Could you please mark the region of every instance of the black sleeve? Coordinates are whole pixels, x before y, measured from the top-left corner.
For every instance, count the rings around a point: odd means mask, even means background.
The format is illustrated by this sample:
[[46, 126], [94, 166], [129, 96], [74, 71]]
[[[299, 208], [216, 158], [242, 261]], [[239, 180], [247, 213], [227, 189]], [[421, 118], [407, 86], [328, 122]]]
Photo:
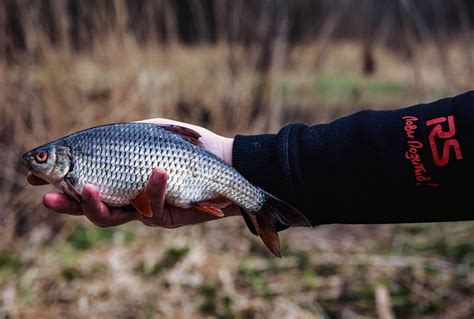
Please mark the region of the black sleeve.
[[237, 170], [253, 183], [293, 205], [306, 215], [313, 225], [336, 223], [394, 223], [474, 220], [474, 90], [465, 94], [431, 103], [390, 111], [363, 111], [327, 124], [312, 126], [293, 124], [285, 127], [277, 134], [250, 136], [236, 136], [233, 149], [233, 164]]

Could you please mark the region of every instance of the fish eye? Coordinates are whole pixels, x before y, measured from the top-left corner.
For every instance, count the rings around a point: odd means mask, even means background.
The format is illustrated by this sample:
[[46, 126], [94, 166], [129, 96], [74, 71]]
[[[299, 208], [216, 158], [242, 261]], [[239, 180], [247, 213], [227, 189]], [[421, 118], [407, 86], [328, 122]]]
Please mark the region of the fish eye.
[[45, 151], [41, 151], [37, 153], [36, 152], [35, 159], [38, 163], [42, 163], [46, 162], [46, 161], [48, 157], [48, 153]]

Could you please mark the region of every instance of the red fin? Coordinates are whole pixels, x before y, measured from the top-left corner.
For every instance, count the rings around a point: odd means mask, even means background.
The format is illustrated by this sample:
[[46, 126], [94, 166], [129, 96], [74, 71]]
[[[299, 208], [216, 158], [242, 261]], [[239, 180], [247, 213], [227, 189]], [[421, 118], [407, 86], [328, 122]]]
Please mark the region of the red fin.
[[224, 215], [222, 208], [224, 208], [232, 204], [230, 201], [225, 198], [221, 197], [223, 198], [217, 198], [206, 201], [195, 203], [195, 208], [205, 213], [218, 217], [223, 217]]
[[81, 196], [77, 191], [74, 186], [74, 184], [71, 178], [69, 177], [65, 177], [63, 180], [62, 184], [63, 186], [63, 191], [68, 195], [72, 197], [79, 202], [81, 202]]
[[162, 128], [169, 131], [179, 135], [183, 138], [191, 143], [199, 146], [203, 146], [202, 142], [198, 139], [202, 136], [200, 134], [193, 130], [188, 128], [176, 125], [168, 125], [164, 124], [162, 125], [158, 125]]
[[309, 227], [311, 225], [305, 216], [300, 213], [297, 209], [273, 196], [270, 194], [263, 191], [265, 196], [265, 200], [260, 210], [256, 212], [247, 212], [250, 219], [254, 225], [256, 231], [268, 249], [277, 257], [281, 257], [279, 239], [277, 228], [277, 224], [281, 224], [287, 226], [304, 226]]
[[258, 223], [256, 219], [256, 216], [251, 214], [248, 214], [248, 215], [254, 226], [255, 230], [257, 233], [258, 235], [260, 232]]
[[279, 237], [278, 233], [274, 224], [266, 219], [252, 214], [248, 214], [248, 215], [254, 226], [258, 236], [260, 237], [268, 249], [276, 256], [281, 258], [280, 246]]
[[139, 213], [147, 217], [151, 217], [153, 216], [153, 212], [151, 208], [151, 202], [149, 197], [146, 192], [141, 192], [135, 199], [131, 200], [131, 203], [136, 209]]
[[194, 207], [202, 212], [218, 217], [223, 217], [224, 215], [223, 211], [221, 209], [206, 205], [205, 203], [196, 203]]
[[257, 215], [256, 220], [256, 228], [259, 235], [262, 240], [268, 249], [277, 257], [281, 258], [280, 245], [279, 237], [278, 233], [274, 224], [270, 222], [265, 218], [259, 218]]
[[207, 201], [205, 201], [214, 207], [220, 208], [221, 209], [226, 207], [232, 204], [233, 203], [226, 198], [224, 197], [218, 197]]

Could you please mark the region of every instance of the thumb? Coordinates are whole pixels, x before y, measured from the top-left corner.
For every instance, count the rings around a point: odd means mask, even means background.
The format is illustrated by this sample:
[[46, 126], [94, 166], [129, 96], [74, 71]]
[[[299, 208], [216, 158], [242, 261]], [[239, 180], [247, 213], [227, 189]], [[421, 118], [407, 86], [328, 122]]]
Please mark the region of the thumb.
[[167, 175], [166, 171], [160, 168], [153, 169], [153, 171], [146, 185], [145, 190], [149, 197], [151, 202], [151, 207], [154, 213], [157, 214], [163, 213], [165, 199], [167, 180]]

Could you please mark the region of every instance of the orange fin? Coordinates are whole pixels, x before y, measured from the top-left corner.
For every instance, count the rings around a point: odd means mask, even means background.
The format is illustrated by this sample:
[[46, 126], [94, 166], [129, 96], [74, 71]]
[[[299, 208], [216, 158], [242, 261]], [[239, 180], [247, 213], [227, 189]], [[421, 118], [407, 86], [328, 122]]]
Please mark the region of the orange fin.
[[267, 248], [277, 257], [281, 258], [280, 245], [279, 236], [276, 227], [273, 223], [268, 221], [266, 218], [262, 218], [252, 214], [248, 214], [253, 224], [258, 235], [262, 240]]
[[206, 201], [200, 202], [194, 204], [195, 208], [205, 213], [218, 217], [223, 217], [224, 215], [222, 208], [224, 208], [232, 204], [230, 201], [225, 198], [221, 197], [223, 198], [217, 198]]
[[273, 196], [270, 194], [263, 191], [265, 198], [263, 205], [259, 211], [255, 212], [246, 212], [253, 224], [258, 235], [259, 235], [266, 246], [276, 257], [281, 257], [279, 238], [277, 230], [277, 224], [281, 224], [287, 226], [305, 226], [307, 227], [312, 226], [305, 216], [300, 213], [297, 209]]
[[232, 204], [233, 203], [226, 198], [224, 197], [216, 197], [218, 198], [211, 199], [207, 201], [204, 201], [215, 207], [219, 208], [221, 209], [226, 207]]
[[176, 125], [170, 125], [164, 124], [162, 125], [158, 125], [162, 128], [171, 132], [179, 135], [186, 140], [191, 143], [199, 146], [203, 146], [202, 142], [198, 139], [202, 136], [200, 134], [193, 130], [188, 128]]
[[267, 220], [268, 219], [256, 217], [257, 224], [258, 226], [256, 227], [260, 237], [268, 249], [277, 257], [281, 258], [280, 245], [279, 236], [277, 231], [275, 225]]
[[256, 234], [260, 234], [260, 231], [258, 223], [255, 215], [251, 214], [248, 214], [249, 217], [253, 224], [255, 228], [255, 231], [258, 233]]
[[151, 202], [149, 197], [146, 192], [141, 192], [135, 199], [131, 200], [131, 204], [135, 207], [138, 212], [144, 216], [148, 217], [152, 217], [153, 216], [153, 212], [151, 206]]

